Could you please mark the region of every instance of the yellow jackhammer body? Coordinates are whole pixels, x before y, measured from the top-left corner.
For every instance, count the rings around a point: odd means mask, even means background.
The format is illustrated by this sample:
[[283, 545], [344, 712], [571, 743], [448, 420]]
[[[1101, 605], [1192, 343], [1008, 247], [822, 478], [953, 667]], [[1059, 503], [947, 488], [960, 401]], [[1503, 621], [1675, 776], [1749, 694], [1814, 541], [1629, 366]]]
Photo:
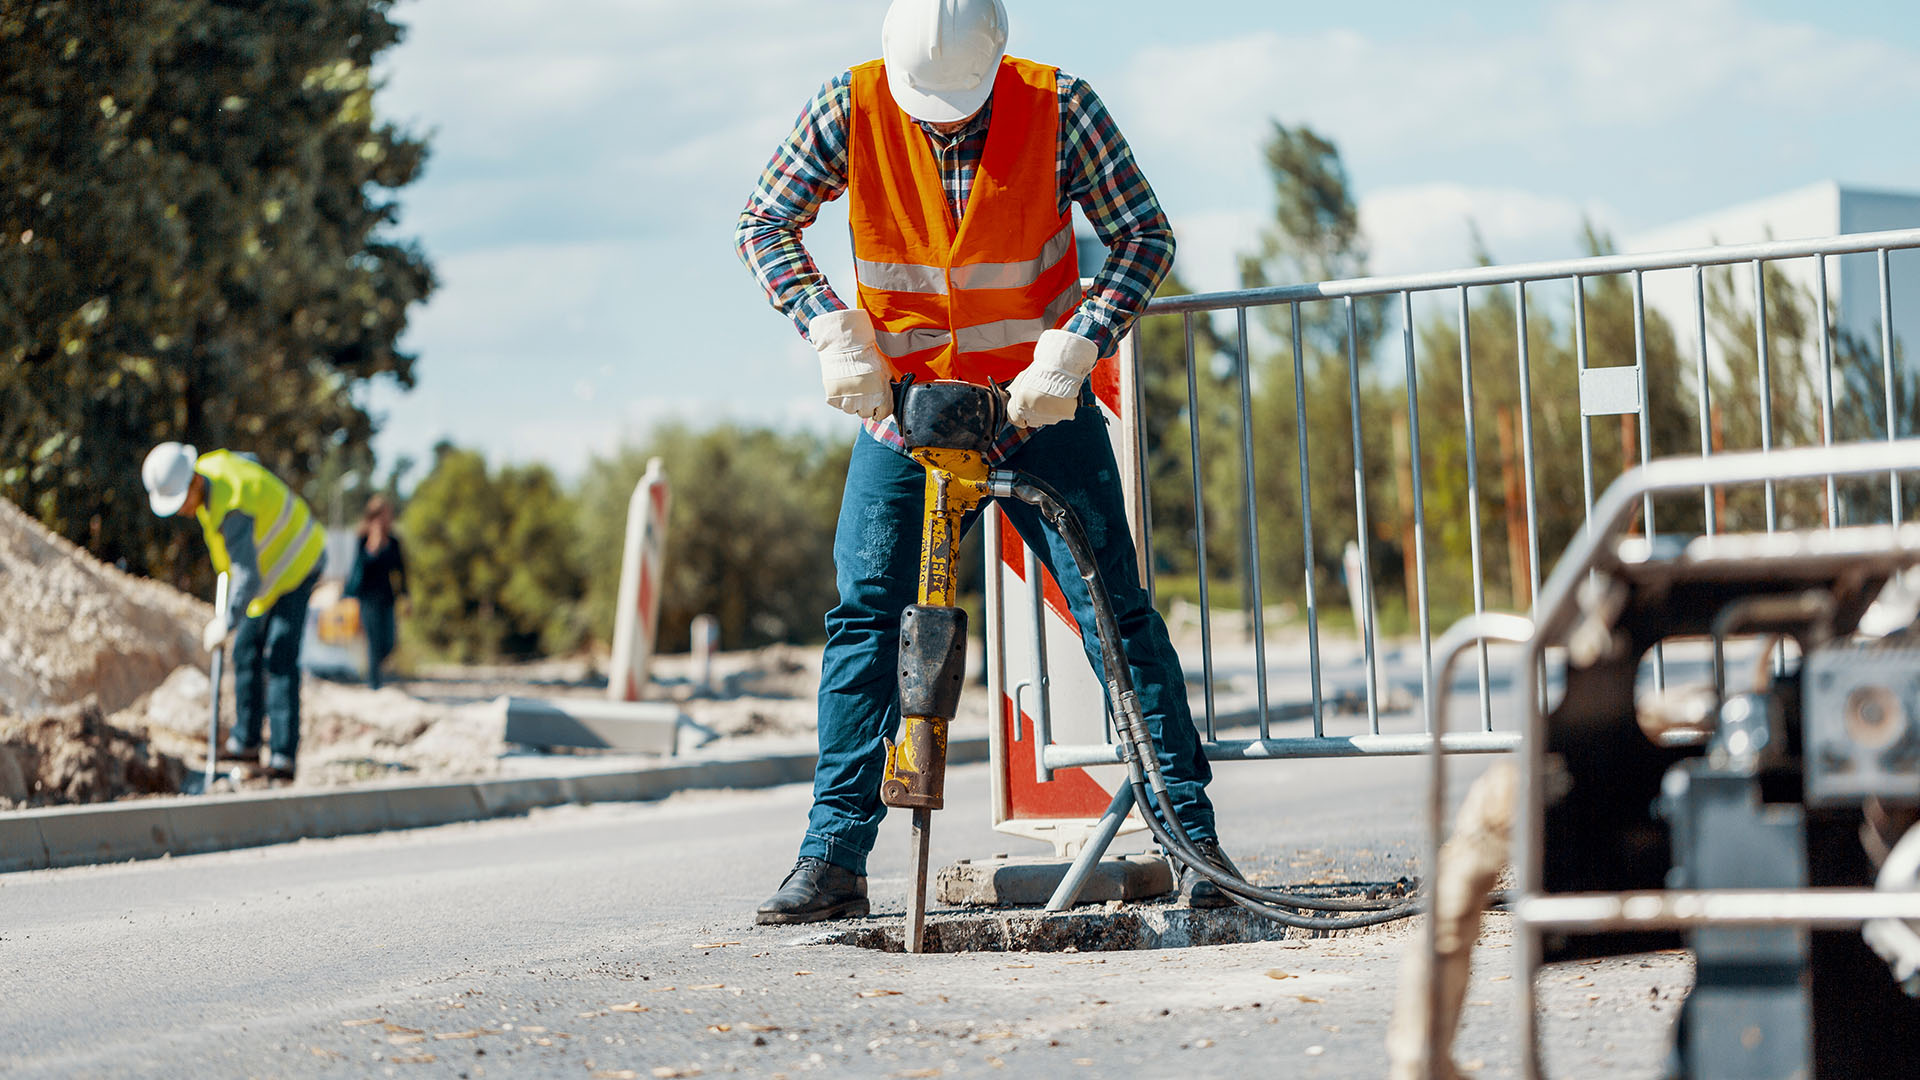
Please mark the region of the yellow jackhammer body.
[[963, 519], [988, 497], [986, 450], [1004, 422], [1004, 405], [997, 389], [947, 381], [916, 384], [907, 380], [896, 389], [896, 414], [909, 452], [927, 471], [917, 603], [902, 611], [899, 646], [899, 691], [902, 719], [897, 741], [889, 739], [881, 796], [885, 805], [912, 810], [913, 863], [909, 881], [907, 951], [915, 954], [923, 950], [931, 813], [943, 807], [949, 724], [956, 714], [965, 671], [966, 613], [956, 605], [957, 551]]

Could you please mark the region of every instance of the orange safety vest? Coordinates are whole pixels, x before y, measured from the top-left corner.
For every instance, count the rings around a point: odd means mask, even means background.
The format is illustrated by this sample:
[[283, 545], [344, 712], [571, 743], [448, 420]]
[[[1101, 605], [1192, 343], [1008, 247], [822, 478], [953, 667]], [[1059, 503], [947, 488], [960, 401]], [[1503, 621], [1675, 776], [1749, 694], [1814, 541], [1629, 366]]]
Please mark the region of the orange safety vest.
[[982, 383], [1010, 379], [1030, 364], [1039, 335], [1066, 323], [1082, 299], [1071, 215], [1061, 212], [1057, 171], [1059, 108], [1056, 68], [1007, 56], [997, 72], [984, 151], [972, 184], [964, 219], [956, 223], [928, 137], [891, 96], [882, 60], [852, 68], [852, 113], [849, 135], [849, 210], [860, 305], [874, 322], [879, 346], [897, 373]]

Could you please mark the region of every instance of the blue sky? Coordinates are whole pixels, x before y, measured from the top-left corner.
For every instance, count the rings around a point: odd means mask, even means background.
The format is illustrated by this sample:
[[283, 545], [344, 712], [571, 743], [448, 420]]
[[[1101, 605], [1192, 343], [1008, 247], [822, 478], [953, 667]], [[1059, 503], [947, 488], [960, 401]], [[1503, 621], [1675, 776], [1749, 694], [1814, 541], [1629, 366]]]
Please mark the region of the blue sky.
[[[1173, 220], [1181, 244], [1178, 271], [1198, 288], [1232, 288], [1234, 259], [1267, 210], [1258, 143], [1269, 117], [1312, 126], [1342, 146], [1380, 273], [1445, 268], [1465, 263], [1470, 219], [1502, 262], [1571, 255], [1583, 214], [1621, 235], [1819, 180], [1920, 191], [1920, 5], [1886, 0], [1819, 5], [1781, 0], [1596, 0], [1338, 5], [1232, 0], [1186, 4], [1009, 0], [1012, 50], [1088, 77], [1112, 109]], [[406, 0], [395, 9], [410, 36], [385, 59], [384, 113], [433, 137], [427, 175], [407, 191], [401, 232], [424, 241], [443, 283], [408, 333], [420, 385], [408, 395], [377, 384], [369, 402], [385, 420], [378, 451], [423, 459], [441, 437], [484, 450], [493, 460], [545, 460], [565, 475], [665, 419], [737, 419], [852, 433], [851, 422], [823, 405], [811, 351], [772, 309], [731, 252], [731, 224], [767, 157], [811, 91], [833, 73], [876, 54], [885, 0]], [[831, 208], [810, 236], [824, 269], [850, 292], [843, 209]]]

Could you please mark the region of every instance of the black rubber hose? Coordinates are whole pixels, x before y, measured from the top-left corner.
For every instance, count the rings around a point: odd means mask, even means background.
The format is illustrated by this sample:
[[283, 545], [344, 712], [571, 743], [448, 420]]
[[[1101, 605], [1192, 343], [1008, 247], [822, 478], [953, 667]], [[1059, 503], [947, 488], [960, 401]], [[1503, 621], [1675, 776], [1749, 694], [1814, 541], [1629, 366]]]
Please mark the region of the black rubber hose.
[[[1197, 851], [1175, 814], [1159, 771], [1157, 751], [1139, 709], [1110, 598], [1080, 521], [1063, 499], [1048, 484], [1023, 474], [995, 469], [989, 478], [996, 496], [1013, 497], [1036, 507], [1065, 543], [1090, 596], [1110, 695], [1125, 742], [1121, 745], [1129, 767], [1129, 782], [1136, 804], [1158, 843], [1171, 855], [1213, 883], [1239, 905], [1283, 924], [1308, 930], [1333, 930], [1368, 926], [1417, 914], [1416, 904], [1376, 900], [1342, 900], [1303, 896], [1261, 888], [1211, 864]], [[1356, 913], [1346, 918], [1328, 918], [1297, 914], [1273, 905], [1309, 911]]]

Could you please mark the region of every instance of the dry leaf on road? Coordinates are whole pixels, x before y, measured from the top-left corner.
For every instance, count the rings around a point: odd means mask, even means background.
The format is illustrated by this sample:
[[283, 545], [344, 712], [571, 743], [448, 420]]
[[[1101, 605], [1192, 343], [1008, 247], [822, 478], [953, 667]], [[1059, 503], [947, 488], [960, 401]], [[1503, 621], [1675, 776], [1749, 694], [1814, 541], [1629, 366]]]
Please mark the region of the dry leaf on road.
[[777, 1025], [750, 1023], [742, 1023], [737, 1026], [742, 1030], [749, 1032], [770, 1032], [782, 1030]]
[[900, 996], [903, 992], [897, 990], [883, 989], [866, 989], [857, 992], [857, 996], [861, 998], [875, 998], [887, 996]]
[[650, 1074], [658, 1080], [678, 1080], [682, 1078], [696, 1077], [702, 1075], [702, 1070], [695, 1066], [688, 1066], [684, 1068], [679, 1068], [662, 1066], [652, 1069]]
[[424, 1042], [426, 1037], [422, 1034], [397, 1034], [389, 1036], [387, 1041], [391, 1045], [410, 1045]]
[[423, 1030], [387, 1022], [384, 1025], [384, 1029], [390, 1033], [409, 1034], [424, 1034]]
[[608, 1010], [612, 1012], [635, 1013], [641, 1013], [651, 1011], [650, 1007], [642, 1005], [636, 1001], [612, 1006]]
[[477, 1028], [462, 1031], [437, 1033], [433, 1036], [435, 1040], [445, 1041], [476, 1038], [482, 1036], [500, 1034], [500, 1030], [492, 1029]]
[[742, 945], [741, 941], [718, 941], [714, 942], [696, 944], [692, 947], [701, 949], [720, 948]]
[[639, 1074], [633, 1070], [600, 1070], [592, 1074], [593, 1080], [638, 1080]]
[[398, 1064], [428, 1064], [437, 1061], [437, 1056], [433, 1054], [419, 1054], [415, 1055], [394, 1056], [387, 1059], [389, 1063]]
[[347, 1020], [341, 1021], [341, 1026], [350, 1027], [357, 1027], [383, 1023], [384, 1017], [373, 1017], [367, 1018]]
[[895, 1078], [901, 1078], [901, 1080], [908, 1080], [908, 1078], [930, 1078], [942, 1076], [942, 1070], [937, 1068], [923, 1068], [918, 1069], [898, 1071], [889, 1075]]
[[717, 983], [715, 984], [706, 984], [689, 986], [685, 989], [692, 990], [703, 990], [720, 989], [725, 988], [725, 984]]
[[1283, 971], [1279, 969], [1268, 969], [1265, 974], [1269, 978], [1277, 980], [1282, 980], [1295, 977], [1289, 973]]
[[314, 1046], [309, 1048], [312, 1055], [321, 1058], [330, 1060], [344, 1057], [344, 1055], [336, 1051], [320, 1047]]

